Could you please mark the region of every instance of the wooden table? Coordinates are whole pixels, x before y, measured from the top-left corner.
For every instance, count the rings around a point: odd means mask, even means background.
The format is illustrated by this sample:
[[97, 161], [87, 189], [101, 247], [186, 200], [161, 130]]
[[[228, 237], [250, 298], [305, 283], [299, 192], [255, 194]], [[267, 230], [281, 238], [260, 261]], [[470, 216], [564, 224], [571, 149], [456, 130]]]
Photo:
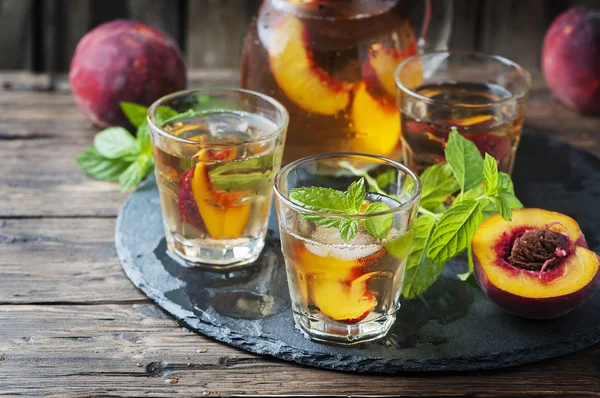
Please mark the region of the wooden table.
[[[74, 160], [77, 154], [89, 146], [96, 131], [77, 108], [65, 84], [58, 82], [58, 91], [48, 92], [48, 77], [5, 73], [0, 75], [0, 315], [0, 395], [143, 395], [150, 396], [181, 395], [328, 395], [339, 396], [362, 395], [447, 396], [600, 395], [600, 344], [569, 356], [504, 370], [462, 373], [404, 374], [393, 376], [351, 374], [310, 368], [241, 351], [188, 331], [164, 313], [133, 286], [122, 272], [113, 241], [116, 215], [127, 195], [120, 193], [116, 184], [92, 180], [79, 170]], [[600, 119], [580, 117], [558, 104], [537, 76], [526, 119], [526, 126], [541, 130], [600, 156]], [[237, 84], [236, 71], [195, 71], [191, 77], [191, 86], [232, 86]]]

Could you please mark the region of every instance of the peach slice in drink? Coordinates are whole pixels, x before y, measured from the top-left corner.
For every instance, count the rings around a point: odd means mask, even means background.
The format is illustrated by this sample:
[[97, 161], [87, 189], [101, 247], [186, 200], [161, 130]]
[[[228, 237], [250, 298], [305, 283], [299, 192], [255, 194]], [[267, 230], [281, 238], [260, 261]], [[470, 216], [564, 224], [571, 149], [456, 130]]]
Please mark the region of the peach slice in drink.
[[401, 130], [400, 125], [399, 113], [395, 105], [395, 101], [384, 98], [379, 99], [373, 96], [367, 89], [365, 84], [361, 82], [356, 87], [354, 91], [354, 98], [351, 109], [351, 117], [356, 135], [352, 141], [354, 151], [386, 156], [393, 152], [399, 144]]
[[179, 209], [185, 219], [198, 227], [202, 225], [213, 239], [232, 239], [240, 237], [246, 227], [250, 214], [250, 205], [238, 203], [244, 197], [244, 192], [226, 192], [213, 189], [204, 163], [198, 163], [192, 168], [185, 172], [180, 184]]
[[373, 292], [369, 290], [367, 284], [370, 279], [381, 276], [382, 272], [370, 272], [359, 277], [351, 281], [342, 282], [318, 275], [312, 277], [309, 282], [309, 289], [312, 300], [322, 313], [335, 320], [350, 324], [358, 322], [364, 319], [374, 309], [377, 304], [377, 298]]
[[349, 103], [352, 84], [334, 79], [316, 64], [312, 51], [307, 43], [307, 32], [301, 21], [297, 18], [286, 14], [273, 29], [268, 51], [271, 70], [278, 85], [285, 94], [295, 103], [303, 109], [316, 114], [329, 115], [335, 115], [346, 108]]

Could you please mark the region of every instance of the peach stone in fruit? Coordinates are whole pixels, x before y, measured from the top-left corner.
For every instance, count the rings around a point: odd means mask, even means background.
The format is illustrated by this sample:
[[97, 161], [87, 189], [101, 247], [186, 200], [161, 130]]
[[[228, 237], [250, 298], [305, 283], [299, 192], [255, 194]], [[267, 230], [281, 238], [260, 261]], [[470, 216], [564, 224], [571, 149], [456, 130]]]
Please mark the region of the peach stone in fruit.
[[399, 144], [400, 140], [400, 123], [399, 114], [394, 101], [389, 101], [385, 99], [377, 99], [370, 94], [367, 90], [365, 84], [361, 82], [356, 86], [354, 94], [354, 98], [351, 109], [351, 117], [356, 135], [353, 139], [352, 143], [354, 151], [386, 156], [393, 152]]
[[569, 312], [589, 299], [600, 285], [599, 260], [597, 255], [589, 250], [578, 224], [571, 218], [562, 214], [538, 209], [521, 209], [513, 211], [513, 222], [506, 221], [498, 215], [491, 217], [480, 226], [472, 242], [472, 247], [476, 278], [484, 293], [493, 301], [507, 311], [523, 317], [543, 319], [556, 317]]
[[303, 109], [313, 113], [325, 115], [335, 115], [346, 108], [350, 100], [351, 84], [333, 79], [322, 69], [315, 62], [307, 41], [307, 34], [302, 23], [298, 18], [291, 16], [284, 16], [274, 29], [272, 33], [273, 38], [268, 48], [270, 66], [274, 77], [282, 91], [295, 103]]

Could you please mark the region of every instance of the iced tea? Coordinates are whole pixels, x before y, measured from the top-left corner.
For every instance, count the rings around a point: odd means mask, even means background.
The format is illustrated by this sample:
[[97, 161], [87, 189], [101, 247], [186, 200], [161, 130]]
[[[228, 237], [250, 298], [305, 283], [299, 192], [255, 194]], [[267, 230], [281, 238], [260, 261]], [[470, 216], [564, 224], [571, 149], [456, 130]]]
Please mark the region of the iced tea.
[[[273, 179], [280, 166], [287, 115], [270, 115], [255, 109], [250, 112], [246, 110], [231, 97], [223, 98], [217, 94], [204, 94], [201, 101], [190, 107], [180, 98], [176, 101], [164, 101], [149, 111], [156, 112], [160, 109], [178, 109], [168, 119], [152, 129], [153, 146], [156, 163], [155, 172], [158, 184], [168, 249], [188, 262], [217, 265], [245, 264], [257, 258], [263, 247], [271, 201]], [[243, 92], [240, 96], [252, 96]], [[218, 97], [221, 102], [215, 108]], [[283, 108], [272, 109], [280, 112]]]

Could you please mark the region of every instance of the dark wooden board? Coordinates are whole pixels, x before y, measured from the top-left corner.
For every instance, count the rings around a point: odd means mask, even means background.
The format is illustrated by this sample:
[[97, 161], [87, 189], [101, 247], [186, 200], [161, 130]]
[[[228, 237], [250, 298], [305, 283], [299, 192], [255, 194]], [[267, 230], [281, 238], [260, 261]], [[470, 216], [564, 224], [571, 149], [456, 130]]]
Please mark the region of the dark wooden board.
[[[449, 261], [437, 283], [419, 300], [405, 301], [389, 334], [382, 340], [354, 347], [340, 347], [309, 342], [293, 325], [283, 257], [281, 253], [276, 215], [271, 213], [267, 243], [261, 256], [253, 266], [243, 271], [227, 273], [212, 272], [183, 266], [167, 254], [157, 187], [154, 179], [149, 179], [132, 194], [119, 214], [116, 230], [116, 247], [126, 274], [138, 288], [174, 317], [192, 329], [223, 342], [246, 350], [308, 365], [346, 371], [393, 373], [404, 371], [459, 371], [498, 368], [524, 364], [571, 353], [600, 342], [600, 294], [570, 314], [553, 320], [543, 321], [526, 320], [507, 314], [487, 299], [474, 283], [463, 283], [455, 276], [466, 271], [466, 261], [462, 259]], [[539, 207], [566, 213], [578, 220], [592, 250], [600, 250], [600, 213], [595, 211], [597, 198], [600, 194], [600, 160], [564, 144], [550, 141], [539, 135], [526, 135], [522, 137], [515, 173], [516, 191], [527, 207]]]

